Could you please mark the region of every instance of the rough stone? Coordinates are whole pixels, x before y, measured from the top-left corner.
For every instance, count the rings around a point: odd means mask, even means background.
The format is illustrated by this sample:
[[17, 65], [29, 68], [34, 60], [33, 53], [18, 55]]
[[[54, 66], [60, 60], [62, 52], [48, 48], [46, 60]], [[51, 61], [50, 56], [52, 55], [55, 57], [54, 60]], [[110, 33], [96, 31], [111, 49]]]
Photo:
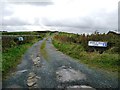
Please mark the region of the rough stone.
[[33, 60], [34, 65], [38, 67], [41, 66], [40, 63], [40, 57], [38, 57], [34, 59]]
[[30, 74], [29, 72], [28, 78], [32, 78], [36, 76], [32, 71]]
[[37, 79], [41, 79], [41, 77], [36, 76]]
[[36, 75], [36, 74], [32, 72], [30, 73], [29, 73], [27, 81], [27, 85], [31, 88], [38, 88], [37, 84], [37, 80], [42, 78], [37, 76]]
[[12, 75], [19, 74], [19, 75], [28, 71], [29, 70], [22, 70], [12, 73]]
[[79, 89], [83, 90], [81, 89], [88, 90], [97, 90], [94, 88], [89, 86], [83, 85], [76, 85], [72, 86], [68, 86], [67, 89], [68, 90], [75, 88], [73, 89], [78, 89], [79, 90]]
[[27, 84], [30, 88], [32, 86], [37, 82], [36, 75], [36, 74], [32, 72], [30, 73], [29, 73], [27, 81]]
[[37, 88], [38, 88], [38, 85], [36, 84], [32, 87]]
[[36, 57], [36, 58], [32, 60], [34, 61], [39, 61], [40, 59], [40, 57]]
[[67, 67], [65, 66], [60, 67], [65, 69]]
[[84, 85], [81, 85], [81, 88], [92, 88], [92, 87]]
[[23, 73], [29, 70], [22, 70], [17, 72], [22, 73]]
[[32, 86], [35, 84], [36, 84], [37, 80], [36, 78], [31, 78], [33, 79], [28, 79], [27, 81], [27, 85], [31, 87]]
[[62, 68], [57, 70], [56, 74], [57, 76], [57, 80], [61, 82], [72, 81], [78, 80], [82, 80], [86, 79], [86, 78], [85, 74], [81, 73], [83, 72], [77, 71], [71, 68], [70, 70], [70, 68], [64, 69], [62, 65]]

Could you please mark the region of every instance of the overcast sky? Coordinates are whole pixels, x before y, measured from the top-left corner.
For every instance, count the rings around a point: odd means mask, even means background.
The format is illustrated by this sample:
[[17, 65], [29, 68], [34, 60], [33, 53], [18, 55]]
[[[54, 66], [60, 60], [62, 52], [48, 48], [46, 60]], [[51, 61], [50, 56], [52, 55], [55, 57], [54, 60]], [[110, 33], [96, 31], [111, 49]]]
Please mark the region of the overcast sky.
[[51, 30], [55, 30], [68, 32], [77, 33], [92, 33], [96, 30], [97, 30], [102, 33], [107, 32], [110, 30], [118, 30], [118, 1], [120, 0], [22, 0], [4, 0], [1, 2], [2, 16], [2, 29], [0, 30], [15, 31], [27, 31], [31, 30], [32, 31]]

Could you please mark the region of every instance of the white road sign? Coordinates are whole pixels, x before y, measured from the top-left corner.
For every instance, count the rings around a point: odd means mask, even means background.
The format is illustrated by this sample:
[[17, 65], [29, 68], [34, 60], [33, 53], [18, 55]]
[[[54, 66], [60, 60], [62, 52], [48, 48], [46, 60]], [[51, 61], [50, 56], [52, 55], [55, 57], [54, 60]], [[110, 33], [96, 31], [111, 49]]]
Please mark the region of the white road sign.
[[89, 41], [88, 44], [88, 46], [92, 46], [101, 47], [107, 47], [107, 42], [94, 41]]
[[20, 41], [23, 41], [24, 40], [23, 37], [18, 37], [19, 42]]

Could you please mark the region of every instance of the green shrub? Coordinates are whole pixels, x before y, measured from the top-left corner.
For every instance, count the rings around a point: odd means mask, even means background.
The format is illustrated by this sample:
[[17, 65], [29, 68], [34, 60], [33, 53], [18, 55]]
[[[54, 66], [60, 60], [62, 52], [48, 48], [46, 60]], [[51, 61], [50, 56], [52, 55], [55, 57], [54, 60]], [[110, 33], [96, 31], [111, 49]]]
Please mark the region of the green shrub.
[[[115, 47], [110, 48], [105, 52], [101, 54], [100, 55], [99, 51], [95, 50], [94, 52], [89, 52], [84, 48], [87, 46], [83, 46], [86, 44], [87, 45], [85, 40], [85, 43], [82, 42], [86, 39], [82, 39], [84, 40], [79, 42], [81, 42], [81, 44], [72, 42], [68, 40], [68, 37], [66, 40], [65, 35], [66, 37], [70, 36], [72, 39], [72, 35], [70, 34], [65, 34], [67, 35], [63, 34], [62, 35], [60, 34], [59, 36], [59, 34], [53, 38], [53, 43], [56, 48], [66, 54], [71, 56], [71, 57], [75, 58], [81, 62], [87, 64], [88, 66], [100, 68], [105, 70], [114, 71], [118, 71], [118, 68], [120, 64], [119, 54], [117, 52], [116, 54], [117, 47], [113, 46]], [[93, 38], [95, 38], [95, 39], [96, 40], [101, 39], [101, 37], [102, 35], [97, 36], [98, 39], [96, 39], [95, 36], [96, 38], [96, 35], [93, 35], [89, 36], [86, 37]], [[82, 36], [77, 35], [77, 37], [83, 37], [81, 38], [85, 37], [84, 35]], [[105, 40], [105, 37], [110, 37], [106, 35], [103, 35]], [[61, 38], [62, 36], [62, 40]]]

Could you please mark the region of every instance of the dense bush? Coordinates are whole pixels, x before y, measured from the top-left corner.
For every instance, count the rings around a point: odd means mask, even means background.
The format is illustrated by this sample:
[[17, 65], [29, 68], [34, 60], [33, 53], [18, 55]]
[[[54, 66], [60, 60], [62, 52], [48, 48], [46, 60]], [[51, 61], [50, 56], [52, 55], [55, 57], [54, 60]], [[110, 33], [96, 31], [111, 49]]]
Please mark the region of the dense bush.
[[[43, 39], [46, 34], [44, 33], [40, 33], [39, 36], [24, 35], [20, 36], [22, 35], [11, 35], [10, 34], [6, 32], [6, 35], [2, 35], [2, 53], [1, 51], [2, 55], [2, 59], [1, 63], [2, 61], [2, 66], [1, 65], [0, 67], [2, 67], [2, 68], [3, 79], [8, 73], [9, 75], [9, 71], [15, 68], [20, 62], [22, 55], [24, 55], [24, 54], [28, 48], [30, 48], [35, 42], [39, 42], [37, 41]], [[23, 37], [24, 40], [23, 41], [19, 41], [18, 38], [19, 37]], [[11, 33], [14, 34], [19, 34], [17, 33]], [[18, 33], [20, 34], [20, 32]], [[21, 34], [23, 34], [22, 32]]]
[[41, 35], [39, 36], [22, 36], [24, 40], [25, 41], [19, 41], [18, 38], [20, 36], [2, 36], [2, 51], [4, 52], [8, 50], [9, 48], [23, 44], [25, 44], [31, 42], [35, 39], [37, 38], [41, 39], [46, 35]]
[[15, 37], [2, 36], [2, 50], [3, 52], [7, 50], [9, 48], [16, 46], [16, 43], [14, 41]]
[[[23, 44], [28, 43], [32, 41], [36, 38], [42, 39], [46, 34], [45, 32], [2, 32], [2, 51], [4, 52], [8, 50], [9, 48]], [[22, 42], [18, 41], [18, 37], [23, 37], [24, 41], [20, 41]]]
[[[89, 35], [81, 34], [82, 35], [74, 34], [62, 33], [58, 33], [60, 34], [54, 36], [54, 38], [62, 42], [66, 42], [78, 44], [82, 45], [84, 47], [85, 51], [91, 51], [89, 52], [94, 51], [98, 51], [102, 52], [110, 49], [114, 47], [116, 47], [112, 50], [115, 50], [112, 52], [120, 52], [119, 43], [120, 45], [120, 39], [119, 35], [115, 34], [93, 34]], [[106, 48], [102, 48], [96, 47], [92, 48], [94, 47], [89, 47], [88, 45], [88, 41], [100, 41], [107, 42], [108, 43], [108, 47]]]
[[[120, 47], [119, 46], [120, 42], [119, 37], [120, 39], [119, 35], [113, 34], [97, 34], [87, 35], [83, 34], [81, 35], [75, 34], [63, 33], [60, 33], [56, 34], [53, 38], [53, 43], [56, 48], [66, 54], [74, 58], [76, 58], [81, 64], [81, 62], [87, 64], [88, 66], [95, 67], [105, 70], [109, 71], [114, 72], [118, 71], [120, 63], [120, 60], [118, 52], [120, 52], [119, 49]], [[108, 42], [108, 46], [105, 50], [105, 48], [94, 47], [96, 48], [90, 47], [88, 46], [88, 42], [89, 40], [96, 41], [103, 41]], [[105, 52], [101, 53], [99, 53], [103, 50]]]

